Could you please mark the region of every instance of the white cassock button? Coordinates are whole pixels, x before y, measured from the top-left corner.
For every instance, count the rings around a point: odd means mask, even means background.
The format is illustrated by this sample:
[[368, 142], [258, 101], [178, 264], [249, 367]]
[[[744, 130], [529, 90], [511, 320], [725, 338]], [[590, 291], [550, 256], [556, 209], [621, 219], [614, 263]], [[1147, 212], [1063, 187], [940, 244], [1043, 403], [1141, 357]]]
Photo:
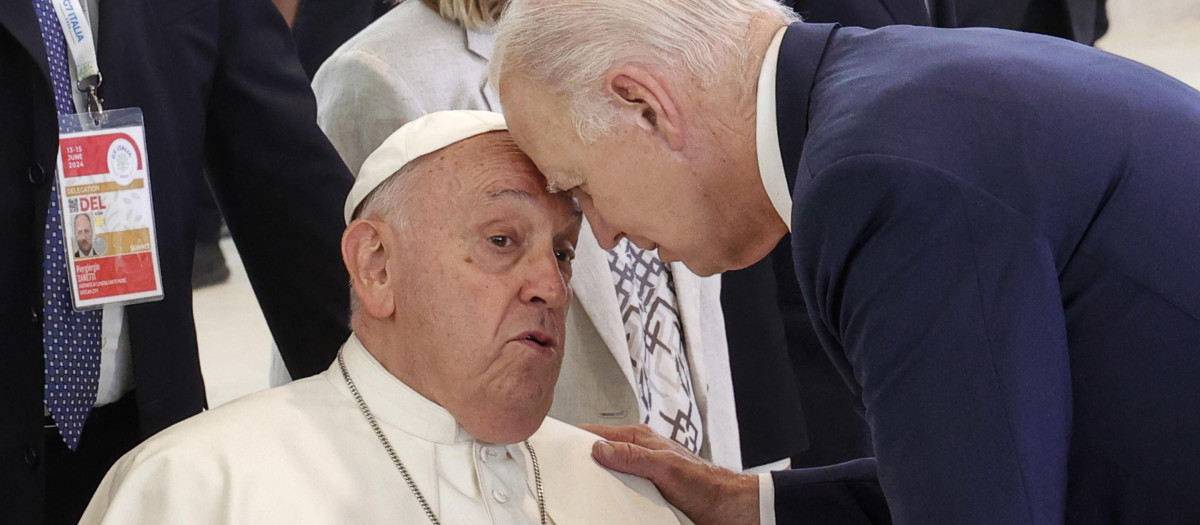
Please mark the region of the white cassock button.
[[496, 451], [491, 448], [487, 447], [481, 447], [479, 453], [480, 459], [485, 463], [492, 459], [496, 456]]
[[492, 495], [496, 502], [500, 504], [505, 504], [509, 501], [509, 497], [498, 489], [494, 489], [492, 492]]

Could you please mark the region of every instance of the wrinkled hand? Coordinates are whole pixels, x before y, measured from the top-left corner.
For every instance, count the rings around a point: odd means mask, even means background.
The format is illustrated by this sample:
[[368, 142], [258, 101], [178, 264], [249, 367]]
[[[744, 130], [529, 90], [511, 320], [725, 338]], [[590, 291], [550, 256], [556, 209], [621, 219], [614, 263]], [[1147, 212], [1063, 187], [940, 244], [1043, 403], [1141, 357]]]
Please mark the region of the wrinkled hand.
[[677, 443], [656, 434], [645, 425], [616, 427], [581, 425], [583, 429], [601, 436], [606, 440], [593, 444], [593, 456], [602, 466], [620, 472], [646, 478], [657, 486], [664, 498], [699, 525], [759, 525], [758, 480], [756, 476], [740, 474], [708, 464]]

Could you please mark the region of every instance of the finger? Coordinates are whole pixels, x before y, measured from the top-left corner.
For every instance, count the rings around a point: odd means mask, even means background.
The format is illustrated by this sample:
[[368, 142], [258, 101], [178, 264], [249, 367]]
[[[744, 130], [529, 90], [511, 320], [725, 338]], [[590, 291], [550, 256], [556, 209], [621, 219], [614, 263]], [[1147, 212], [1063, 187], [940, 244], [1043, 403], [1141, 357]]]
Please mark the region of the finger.
[[634, 429], [638, 427], [636, 426], [613, 427], [609, 427], [604, 424], [581, 424], [580, 428], [611, 441], [617, 441], [629, 443], [634, 442]]
[[681, 478], [688, 478], [687, 472], [699, 472], [708, 466], [689, 454], [685, 455], [671, 450], [652, 450], [635, 444], [609, 441], [599, 441], [593, 444], [593, 456], [599, 464], [612, 470], [648, 479], [658, 485], [677, 485]]
[[603, 466], [612, 470], [645, 478], [654, 481], [654, 475], [660, 470], [650, 458], [650, 450], [635, 444], [602, 440], [593, 444], [592, 452], [595, 460]]
[[[739, 475], [706, 464], [691, 455], [684, 455], [671, 451], [655, 451], [629, 443], [600, 441], [593, 445], [593, 456], [599, 464], [611, 470], [644, 478], [653, 483], [666, 500], [689, 516], [704, 516], [723, 503], [718, 495], [723, 486], [733, 486]], [[753, 484], [753, 500], [757, 503], [757, 478], [748, 476]], [[708, 523], [731, 523], [727, 520], [719, 519]]]
[[647, 425], [612, 426], [590, 425], [580, 425], [580, 428], [598, 435], [607, 440], [615, 442], [631, 443], [652, 450], [679, 450], [673, 441], [666, 439], [654, 432]]

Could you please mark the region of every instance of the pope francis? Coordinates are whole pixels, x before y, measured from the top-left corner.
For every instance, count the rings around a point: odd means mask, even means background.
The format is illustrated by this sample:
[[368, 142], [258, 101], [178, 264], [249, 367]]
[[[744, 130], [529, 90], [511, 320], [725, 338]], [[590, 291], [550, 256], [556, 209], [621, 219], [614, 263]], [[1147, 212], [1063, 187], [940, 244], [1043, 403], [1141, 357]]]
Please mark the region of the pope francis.
[[345, 206], [347, 225], [341, 247], [354, 293], [353, 330], [333, 365], [323, 374], [243, 398], [175, 425], [128, 453], [108, 472], [82, 519], [81, 524], [257, 524], [412, 523], [483, 524], [691, 523], [665, 501], [650, 482], [602, 469], [590, 457], [596, 436], [546, 417], [561, 363], [572, 254], [582, 217], [567, 195], [547, 192], [545, 179], [509, 137], [502, 117], [494, 113], [458, 111], [432, 114], [403, 126], [366, 159]]

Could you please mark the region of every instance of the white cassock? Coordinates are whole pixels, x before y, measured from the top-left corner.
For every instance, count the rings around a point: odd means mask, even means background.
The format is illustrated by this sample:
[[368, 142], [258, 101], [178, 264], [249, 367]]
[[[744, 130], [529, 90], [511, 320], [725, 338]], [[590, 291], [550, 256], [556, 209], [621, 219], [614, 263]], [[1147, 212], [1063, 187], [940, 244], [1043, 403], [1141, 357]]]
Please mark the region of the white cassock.
[[[127, 453], [109, 470], [84, 514], [80, 524], [360, 524], [427, 524], [426, 516], [359, 409], [336, 362], [323, 374], [254, 394], [176, 424]], [[385, 370], [352, 335], [343, 348], [346, 366], [362, 397], [442, 524], [537, 524], [539, 519], [532, 463], [523, 444], [493, 445], [478, 441], [464, 431], [449, 412], [418, 394]], [[648, 480], [604, 470], [589, 455], [596, 436], [548, 417], [529, 440], [538, 458], [550, 522], [560, 525], [588, 524], [674, 524], [691, 522], [667, 503]]]

